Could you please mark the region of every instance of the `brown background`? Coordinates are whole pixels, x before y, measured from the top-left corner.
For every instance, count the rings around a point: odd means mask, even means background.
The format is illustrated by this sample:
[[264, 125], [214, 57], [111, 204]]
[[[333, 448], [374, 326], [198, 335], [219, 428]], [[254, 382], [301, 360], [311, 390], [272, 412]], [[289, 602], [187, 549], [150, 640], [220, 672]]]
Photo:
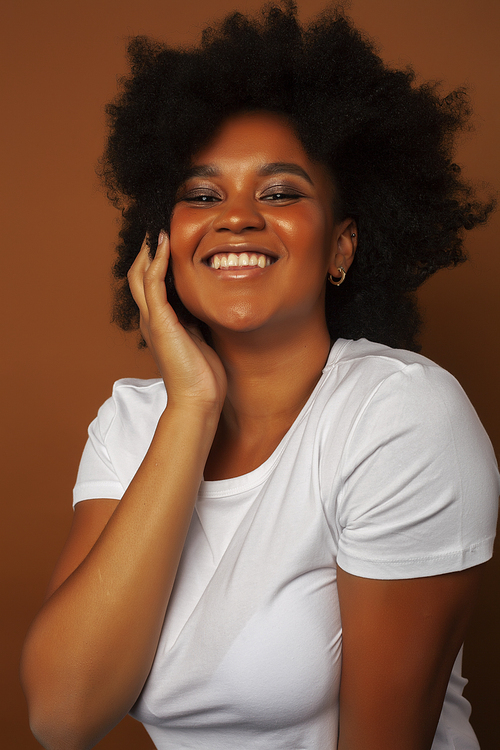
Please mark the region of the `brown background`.
[[[17, 674], [20, 646], [29, 623], [40, 604], [45, 587], [71, 521], [71, 491], [88, 424], [117, 377], [154, 375], [147, 353], [137, 352], [134, 341], [109, 325], [109, 270], [117, 218], [98, 188], [93, 169], [102, 147], [104, 128], [103, 105], [115, 94], [116, 76], [125, 72], [125, 37], [145, 33], [179, 43], [195, 42], [206, 20], [233, 9], [256, 10], [261, 0], [217, 0], [209, 5], [192, 0], [5, 0], [0, 51], [4, 55], [5, 91], [2, 96], [2, 155], [6, 177], [1, 205], [4, 214], [1, 299], [5, 306], [1, 319], [3, 421], [2, 470], [2, 604], [1, 631], [2, 667], [0, 747], [18, 750], [40, 747], [30, 734]], [[461, 142], [458, 158], [474, 180], [485, 180], [498, 190], [499, 152], [499, 103], [498, 99], [500, 4], [494, 0], [353, 0], [351, 13], [357, 23], [380, 42], [385, 60], [404, 65], [411, 61], [423, 78], [442, 78], [448, 88], [468, 83], [474, 96], [476, 133]], [[467, 241], [472, 263], [451, 273], [444, 271], [426, 285], [421, 296], [428, 320], [423, 352], [453, 372], [465, 387], [498, 450], [500, 446], [499, 401], [499, 278], [498, 238], [500, 218], [497, 213], [488, 228], [476, 231]], [[499, 750], [500, 730], [498, 719], [500, 654], [498, 590], [499, 562], [490, 564], [488, 578], [466, 647], [466, 674], [470, 679], [469, 696], [474, 705], [473, 720], [484, 750]], [[128, 718], [97, 747], [136, 750], [152, 747], [139, 724]], [[322, 9], [323, 1], [301, 2], [302, 19]]]

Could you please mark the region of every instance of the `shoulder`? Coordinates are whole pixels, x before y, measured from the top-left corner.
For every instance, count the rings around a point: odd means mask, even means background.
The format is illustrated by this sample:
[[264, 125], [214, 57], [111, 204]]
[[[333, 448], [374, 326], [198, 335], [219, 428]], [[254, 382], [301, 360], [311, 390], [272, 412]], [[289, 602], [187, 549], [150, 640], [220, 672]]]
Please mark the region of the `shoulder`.
[[[364, 340], [346, 341], [337, 359], [336, 367], [341, 375], [336, 378], [352, 398], [350, 432], [346, 447], [350, 444], [354, 451], [366, 442], [373, 449], [374, 444], [383, 445], [411, 434], [412, 440], [405, 440], [409, 449], [416, 450], [418, 443], [424, 443], [436, 449], [440, 444], [447, 447], [447, 454], [460, 446], [473, 456], [480, 452], [494, 463], [492, 447], [473, 406], [456, 378], [434, 362], [417, 353], [394, 349]], [[336, 393], [332, 388], [332, 399]]]
[[402, 578], [435, 575], [479, 564], [490, 557], [496, 520], [499, 478], [492, 446], [470, 402], [456, 379], [441, 367], [418, 354], [391, 349], [367, 342], [351, 342], [341, 355], [346, 382], [354, 382], [350, 421], [336, 475], [332, 483], [341, 535], [339, 561], [346, 571], [370, 578]]
[[130, 405], [135, 404], [147, 405], [156, 403], [159, 400], [166, 404], [166, 393], [164, 383], [161, 378], [149, 379], [127, 378], [117, 380], [113, 385], [112, 392], [112, 398], [118, 403], [126, 404]]
[[163, 380], [122, 379], [115, 383], [110, 398], [105, 401], [88, 430], [89, 437], [81, 461], [74, 493], [75, 501], [92, 498], [120, 498], [137, 470], [148, 448], [160, 417], [166, 405], [166, 394]]
[[369, 341], [365, 339], [353, 340], [339, 339], [333, 348], [327, 366], [342, 368], [353, 373], [355, 372], [372, 373], [377, 378], [383, 379], [395, 373], [403, 371], [414, 366], [418, 366], [415, 370], [421, 369], [425, 371], [440, 373], [453, 380], [453, 376], [433, 361], [416, 352], [400, 349], [394, 349], [383, 344]]
[[457, 440], [473, 455], [480, 450], [490, 461], [494, 460], [491, 444], [469, 399], [456, 379], [440, 366], [420, 354], [404, 350], [398, 350], [362, 339], [355, 341], [339, 339], [333, 347], [317, 391], [314, 395], [310, 414], [311, 428], [318, 437], [326, 460], [333, 449], [338, 453], [341, 443], [344, 460], [349, 462], [355, 457], [361, 458], [362, 449], [376, 451], [378, 446], [394, 444], [405, 434], [408, 451], [416, 451], [420, 442], [431, 445], [433, 440], [447, 445], [447, 453]]
[[113, 386], [112, 394], [99, 409], [97, 416], [90, 425], [88, 432], [90, 441], [95, 447], [102, 446], [110, 456], [121, 451], [131, 455], [147, 450], [161, 415], [165, 408], [167, 399], [164, 383], [161, 379], [144, 380], [127, 378], [116, 381]]
[[385, 408], [400, 408], [404, 405], [414, 404], [421, 415], [426, 411], [431, 415], [441, 408], [456, 409], [466, 407], [466, 410], [475, 413], [464, 391], [454, 376], [429, 359], [415, 352], [393, 349], [384, 345], [361, 339], [356, 341], [338, 340], [326, 367], [331, 370], [329, 391], [332, 397], [339, 389], [344, 390], [357, 405], [359, 415], [373, 403], [384, 402]]
[[126, 424], [139, 427], [144, 423], [149, 424], [152, 420], [156, 421], [166, 405], [166, 392], [162, 379], [145, 379], [125, 378], [116, 381], [113, 385], [112, 394], [99, 409], [97, 417], [91, 425], [90, 429], [98, 433], [103, 440], [114, 426], [121, 428]]

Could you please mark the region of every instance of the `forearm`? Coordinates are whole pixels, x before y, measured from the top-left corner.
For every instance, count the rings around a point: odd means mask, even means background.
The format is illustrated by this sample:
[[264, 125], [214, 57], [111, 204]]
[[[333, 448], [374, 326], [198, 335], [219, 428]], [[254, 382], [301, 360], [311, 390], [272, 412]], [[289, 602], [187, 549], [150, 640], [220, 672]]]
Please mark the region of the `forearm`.
[[151, 667], [206, 460], [217, 427], [218, 413], [167, 409], [161, 418], [149, 450], [139, 470], [94, 547], [83, 562], [49, 599], [34, 622], [26, 643], [23, 661], [23, 678], [30, 705], [34, 732], [51, 748], [89, 748], [128, 711], [138, 696]]

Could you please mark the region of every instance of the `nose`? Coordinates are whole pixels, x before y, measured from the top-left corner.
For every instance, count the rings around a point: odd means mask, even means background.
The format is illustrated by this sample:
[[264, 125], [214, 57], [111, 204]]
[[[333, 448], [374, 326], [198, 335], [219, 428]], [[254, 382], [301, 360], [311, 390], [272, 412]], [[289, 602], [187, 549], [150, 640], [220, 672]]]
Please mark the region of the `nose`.
[[247, 231], [256, 230], [262, 230], [265, 226], [265, 219], [258, 207], [252, 199], [241, 196], [236, 196], [221, 203], [220, 211], [213, 224], [213, 228], [217, 231], [222, 231], [227, 230], [237, 234]]

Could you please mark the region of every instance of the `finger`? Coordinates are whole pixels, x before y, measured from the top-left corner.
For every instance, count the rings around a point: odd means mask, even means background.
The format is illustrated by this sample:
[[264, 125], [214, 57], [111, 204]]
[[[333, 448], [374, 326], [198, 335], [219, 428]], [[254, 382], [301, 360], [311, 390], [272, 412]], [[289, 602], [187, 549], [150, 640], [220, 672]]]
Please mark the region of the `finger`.
[[149, 237], [148, 233], [146, 233], [139, 252], [136, 257], [132, 265], [130, 270], [134, 272], [139, 271], [145, 272], [149, 266], [152, 260], [150, 256], [150, 248]]
[[168, 235], [163, 230], [159, 233], [158, 244], [154, 258], [150, 259], [150, 263], [147, 270], [152, 277], [164, 280], [168, 267], [170, 255], [170, 244]]
[[150, 312], [152, 308], [159, 309], [164, 307], [167, 303], [167, 297], [165, 279], [167, 273], [170, 255], [170, 247], [168, 235], [161, 231], [159, 238], [159, 244], [154, 258], [150, 263], [144, 274], [143, 280], [144, 292], [147, 306]]
[[147, 307], [144, 291], [144, 276], [151, 264], [151, 260], [149, 256], [149, 251], [148, 238], [147, 234], [141, 246], [141, 249], [128, 272], [127, 277], [131, 293], [140, 310], [141, 314], [146, 313]]

